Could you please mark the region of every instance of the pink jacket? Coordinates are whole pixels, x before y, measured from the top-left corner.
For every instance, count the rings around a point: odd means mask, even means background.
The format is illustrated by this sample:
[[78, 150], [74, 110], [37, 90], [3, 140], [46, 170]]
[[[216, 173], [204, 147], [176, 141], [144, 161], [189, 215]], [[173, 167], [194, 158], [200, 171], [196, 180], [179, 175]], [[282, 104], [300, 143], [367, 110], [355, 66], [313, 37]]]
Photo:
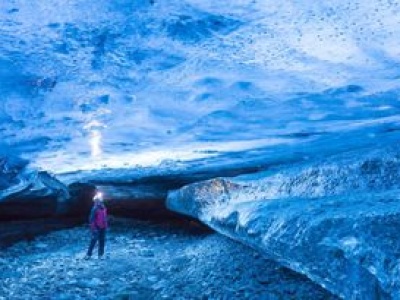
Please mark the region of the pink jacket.
[[93, 230], [101, 229], [105, 229], [108, 227], [107, 216], [107, 210], [105, 206], [103, 205], [94, 205], [91, 211], [90, 216], [89, 222], [90, 224], [90, 228]]

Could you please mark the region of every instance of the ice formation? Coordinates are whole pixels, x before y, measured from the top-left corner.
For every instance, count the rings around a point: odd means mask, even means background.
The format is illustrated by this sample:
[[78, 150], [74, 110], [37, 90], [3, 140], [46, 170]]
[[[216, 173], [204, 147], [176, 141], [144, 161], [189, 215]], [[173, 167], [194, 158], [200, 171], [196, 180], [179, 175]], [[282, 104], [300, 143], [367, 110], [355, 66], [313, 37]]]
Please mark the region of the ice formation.
[[327, 151], [334, 152], [370, 144], [398, 128], [398, 105], [399, 5], [396, 1], [377, 0], [366, 2], [345, 0], [321, 2], [309, 1], [289, 1], [279, 5], [270, 0], [217, 2], [205, 0], [169, 1], [122, 0], [114, 1], [51, 0], [47, 2], [15, 0], [0, 3], [0, 127], [2, 140], [31, 162], [32, 166], [56, 173], [109, 168], [117, 170], [157, 164], [163, 161], [184, 161], [219, 157], [225, 160], [230, 154], [240, 152], [248, 153], [256, 149], [272, 149], [266, 157], [276, 160], [297, 159]]
[[400, 297], [398, 252], [400, 248], [400, 241], [397, 233], [400, 222], [399, 190], [400, 184], [400, 152], [395, 148], [389, 148], [369, 151], [365, 153], [353, 152], [321, 161], [297, 165], [283, 171], [267, 172], [231, 178], [219, 178], [186, 186], [179, 190], [170, 192], [167, 202], [168, 207], [173, 210], [199, 219], [219, 231], [262, 251], [266, 255], [307, 276], [336, 294], [346, 299], [396, 299]]
[[[169, 204], [172, 209], [197, 217], [219, 230], [251, 244], [344, 297], [399, 297], [398, 286], [393, 280], [397, 273], [395, 227], [397, 221], [398, 155], [396, 150], [400, 127], [399, 107], [400, 2], [390, 0], [352, 1], [348, 0], [310, 1], [235, 0], [231, 1], [187, 0], [56, 0], [38, 1], [10, 0], [0, 2], [0, 204], [10, 208], [11, 203], [34, 198], [51, 199], [44, 207], [57, 214], [71, 201], [70, 192], [80, 194], [79, 187], [85, 187], [89, 193], [95, 184], [104, 189], [107, 198], [136, 198], [160, 199], [166, 196], [168, 190], [190, 185], [170, 195]], [[217, 177], [236, 176], [245, 173], [254, 173], [247, 179], [217, 179], [204, 183], [195, 182]], [[329, 260], [305, 261], [312, 253], [326, 253]], [[198, 189], [210, 196], [203, 198], [192, 195]], [[290, 226], [301, 223], [304, 228]]]

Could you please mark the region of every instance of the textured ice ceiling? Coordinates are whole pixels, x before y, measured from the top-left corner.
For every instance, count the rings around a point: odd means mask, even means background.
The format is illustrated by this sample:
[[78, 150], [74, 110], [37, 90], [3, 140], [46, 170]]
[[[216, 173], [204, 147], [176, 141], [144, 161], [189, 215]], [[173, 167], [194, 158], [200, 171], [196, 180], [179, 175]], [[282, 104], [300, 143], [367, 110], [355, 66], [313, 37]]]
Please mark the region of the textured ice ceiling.
[[184, 160], [211, 161], [217, 165], [233, 158], [240, 162], [256, 157], [269, 162], [303, 159], [358, 147], [377, 145], [395, 139], [400, 120], [399, 111], [400, 3], [392, 0], [276, 1], [142, 0], [45, 0], [9, 0], [0, 2], [0, 132], [2, 147], [29, 160], [32, 166], [58, 173], [106, 168], [117, 169], [163, 162], [167, 166]]

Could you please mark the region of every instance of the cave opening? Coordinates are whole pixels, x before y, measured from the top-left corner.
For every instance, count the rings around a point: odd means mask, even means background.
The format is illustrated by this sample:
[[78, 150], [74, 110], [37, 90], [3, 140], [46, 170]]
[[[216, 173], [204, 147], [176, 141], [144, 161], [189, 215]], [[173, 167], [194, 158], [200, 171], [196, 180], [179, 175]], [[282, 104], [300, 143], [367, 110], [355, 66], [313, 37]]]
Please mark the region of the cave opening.
[[[88, 221], [95, 191], [102, 188], [92, 184], [82, 183], [74, 183], [69, 186], [70, 197], [68, 200], [69, 207], [62, 207], [50, 198], [45, 201], [42, 199], [38, 198], [34, 206], [27, 207], [24, 199], [21, 201], [13, 201], [12, 205], [9, 203], [2, 203], [8, 210], [3, 210], [0, 220], [0, 248], [6, 248], [20, 241], [34, 242], [37, 237], [59, 230], [88, 226]], [[200, 235], [212, 233], [214, 231], [196, 219], [168, 210], [165, 205], [167, 190], [163, 190], [162, 197], [151, 197], [147, 199], [138, 197], [126, 197], [122, 198], [114, 197], [112, 193], [107, 193], [107, 198], [104, 202], [108, 212], [108, 217], [111, 229], [112, 230], [124, 223], [123, 220], [128, 220], [137, 221], [150, 226], [155, 226], [160, 229], [165, 228], [172, 230], [186, 231], [190, 235]], [[135, 190], [135, 186], [130, 188]]]

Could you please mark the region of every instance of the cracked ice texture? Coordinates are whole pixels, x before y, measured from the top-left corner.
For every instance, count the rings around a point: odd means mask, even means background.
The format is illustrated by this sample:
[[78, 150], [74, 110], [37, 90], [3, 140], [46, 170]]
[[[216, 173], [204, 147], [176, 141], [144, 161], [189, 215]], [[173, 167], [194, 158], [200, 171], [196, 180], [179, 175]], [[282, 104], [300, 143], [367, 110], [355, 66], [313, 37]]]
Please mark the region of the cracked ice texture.
[[68, 213], [74, 203], [70, 203], [70, 196], [66, 186], [48, 173], [34, 171], [27, 168], [27, 161], [21, 159], [17, 157], [6, 147], [3, 144], [0, 150], [0, 220], [9, 220], [21, 218], [37, 218], [58, 215], [62, 215]]
[[219, 178], [186, 186], [169, 194], [167, 205], [170, 209], [199, 219], [213, 228], [261, 251], [266, 255], [307, 276], [316, 282], [345, 299], [397, 299], [400, 295], [400, 286], [398, 282], [400, 246], [398, 231], [400, 223], [399, 175], [400, 155], [395, 146], [381, 150], [371, 150], [363, 153], [353, 152], [320, 161], [294, 166], [282, 171], [274, 171], [232, 178]]

